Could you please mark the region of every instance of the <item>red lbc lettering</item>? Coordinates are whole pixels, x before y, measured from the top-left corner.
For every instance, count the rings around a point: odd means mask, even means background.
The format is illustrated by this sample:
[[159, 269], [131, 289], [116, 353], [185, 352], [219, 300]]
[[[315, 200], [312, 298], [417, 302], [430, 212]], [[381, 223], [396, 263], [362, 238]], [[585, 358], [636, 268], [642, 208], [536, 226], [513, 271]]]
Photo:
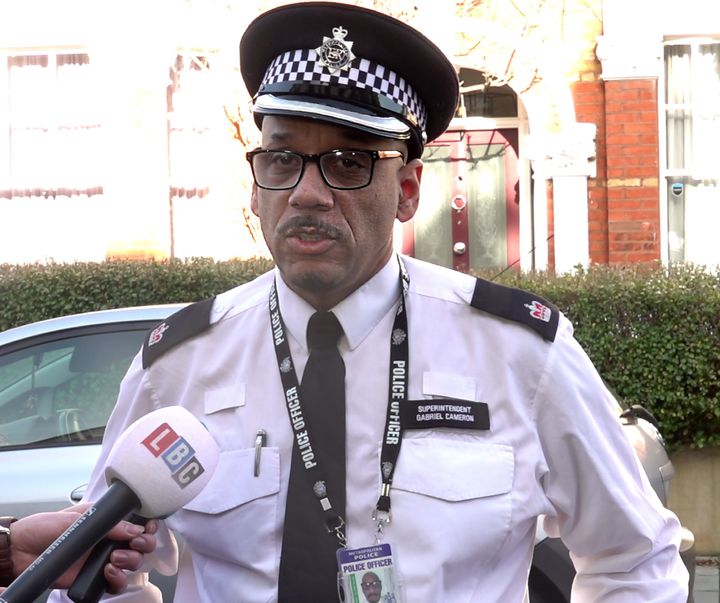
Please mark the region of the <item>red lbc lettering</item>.
[[156, 457], [160, 456], [163, 452], [173, 444], [179, 438], [175, 431], [166, 423], [163, 423], [159, 426], [142, 441], [143, 445]]

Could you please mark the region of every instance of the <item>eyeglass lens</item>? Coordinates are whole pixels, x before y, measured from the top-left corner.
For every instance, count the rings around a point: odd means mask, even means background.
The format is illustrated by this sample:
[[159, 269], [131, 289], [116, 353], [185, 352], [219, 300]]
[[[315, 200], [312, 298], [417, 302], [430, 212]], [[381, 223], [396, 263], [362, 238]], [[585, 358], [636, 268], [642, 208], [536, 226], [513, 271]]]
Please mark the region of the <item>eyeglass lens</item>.
[[260, 153], [253, 156], [253, 169], [256, 180], [259, 186], [272, 189], [282, 189], [295, 187], [301, 178], [304, 164], [308, 161], [314, 161], [318, 162], [323, 176], [328, 185], [332, 187], [346, 189], [359, 188], [367, 185], [371, 180], [373, 168], [373, 157], [369, 152], [345, 150], [327, 152], [318, 157], [306, 156], [287, 151], [275, 151]]

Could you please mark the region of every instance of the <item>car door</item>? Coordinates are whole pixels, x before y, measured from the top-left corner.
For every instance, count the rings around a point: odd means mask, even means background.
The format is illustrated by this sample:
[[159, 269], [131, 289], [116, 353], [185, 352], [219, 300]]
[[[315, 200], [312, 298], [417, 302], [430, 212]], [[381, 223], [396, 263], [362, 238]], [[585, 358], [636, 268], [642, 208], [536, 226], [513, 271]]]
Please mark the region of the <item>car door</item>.
[[0, 347], [0, 478], [7, 486], [0, 493], [0, 514], [20, 516], [63, 507], [80, 498], [98, 454], [107, 419], [115, 403], [120, 382], [135, 354], [139, 349], [149, 325], [142, 324], [98, 325], [75, 329], [55, 331], [21, 340]]

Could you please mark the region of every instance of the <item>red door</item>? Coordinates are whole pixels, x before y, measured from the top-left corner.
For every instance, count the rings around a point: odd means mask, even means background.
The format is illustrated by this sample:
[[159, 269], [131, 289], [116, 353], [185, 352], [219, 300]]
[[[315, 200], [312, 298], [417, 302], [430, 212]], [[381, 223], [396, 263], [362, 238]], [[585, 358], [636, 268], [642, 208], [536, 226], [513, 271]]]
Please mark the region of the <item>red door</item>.
[[423, 156], [424, 165], [420, 203], [416, 217], [403, 228], [403, 252], [434, 263], [462, 271], [503, 268], [519, 259], [518, 134], [514, 128], [484, 131], [459, 131], [447, 132], [427, 147]]

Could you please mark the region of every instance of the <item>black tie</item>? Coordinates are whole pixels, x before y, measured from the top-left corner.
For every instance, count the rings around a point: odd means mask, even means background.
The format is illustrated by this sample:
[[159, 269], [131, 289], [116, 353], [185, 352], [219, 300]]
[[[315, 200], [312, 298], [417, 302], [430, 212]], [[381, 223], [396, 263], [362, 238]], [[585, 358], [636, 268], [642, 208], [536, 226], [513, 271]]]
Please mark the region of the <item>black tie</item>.
[[[320, 463], [326, 482], [328, 497], [340, 517], [345, 517], [345, 396], [344, 387], [345, 367], [336, 345], [343, 329], [332, 312], [316, 312], [309, 320], [307, 334], [308, 347], [310, 352], [300, 387], [301, 403], [305, 420], [311, 432], [313, 450]], [[340, 545], [336, 534], [328, 532], [319, 499], [314, 493], [297, 448], [294, 445], [291, 467], [284, 527], [279, 579], [279, 603], [304, 602], [324, 603], [338, 600], [336, 552]]]

